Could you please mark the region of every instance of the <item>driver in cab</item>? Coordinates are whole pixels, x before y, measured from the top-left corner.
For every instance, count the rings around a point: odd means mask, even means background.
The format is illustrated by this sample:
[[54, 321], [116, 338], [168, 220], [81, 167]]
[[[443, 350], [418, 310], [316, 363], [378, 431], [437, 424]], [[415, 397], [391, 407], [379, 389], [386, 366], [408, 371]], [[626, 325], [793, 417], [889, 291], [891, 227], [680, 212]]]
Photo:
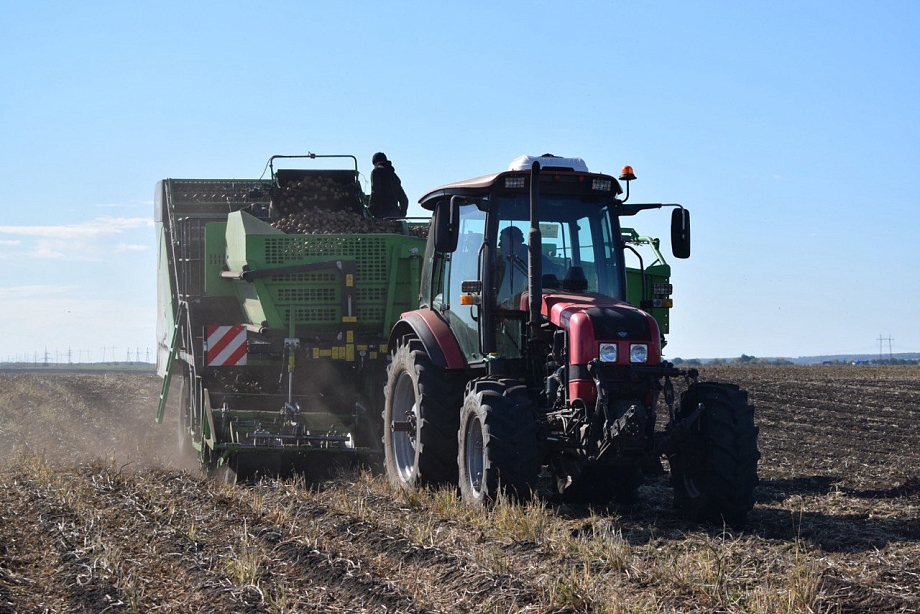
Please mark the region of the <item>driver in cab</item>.
[[500, 231], [498, 246], [498, 257], [496, 269], [497, 281], [497, 302], [499, 306], [510, 309], [516, 309], [520, 306], [515, 300], [528, 286], [528, 249], [525, 243], [522, 230], [515, 226], [508, 226]]

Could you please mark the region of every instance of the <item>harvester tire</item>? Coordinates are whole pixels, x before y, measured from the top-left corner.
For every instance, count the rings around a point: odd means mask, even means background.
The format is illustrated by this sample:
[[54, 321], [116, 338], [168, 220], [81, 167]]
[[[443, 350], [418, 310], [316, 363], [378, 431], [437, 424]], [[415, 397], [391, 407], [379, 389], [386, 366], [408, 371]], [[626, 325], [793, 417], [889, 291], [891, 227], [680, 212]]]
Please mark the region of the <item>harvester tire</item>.
[[701, 403], [703, 407], [697, 420], [691, 425], [689, 435], [679, 442], [676, 450], [668, 455], [671, 471], [671, 484], [674, 490], [674, 503], [676, 508], [696, 520], [726, 524], [738, 528], [746, 522], [747, 515], [754, 505], [754, 492], [758, 483], [757, 466], [760, 455], [757, 444], [758, 428], [754, 422], [754, 409], [748, 402], [747, 392], [732, 384], [700, 383], [692, 386], [682, 395], [678, 420], [691, 416]]
[[634, 504], [638, 498], [638, 490], [644, 480], [641, 467], [623, 466], [589, 466], [583, 468], [581, 473], [562, 494], [563, 501], [571, 503], [605, 505], [613, 502], [623, 504]]
[[388, 366], [383, 415], [383, 438], [385, 471], [391, 482], [407, 490], [424, 486], [457, 485], [457, 437], [462, 389], [458, 376], [434, 365], [420, 340], [413, 338], [405, 338], [397, 343]]
[[529, 499], [536, 486], [540, 468], [538, 429], [532, 404], [525, 387], [515, 380], [487, 377], [470, 382], [467, 386], [460, 422], [461, 426], [458, 440], [459, 454], [457, 459], [461, 497], [467, 503], [476, 506], [485, 506], [503, 494], [521, 500]]
[[186, 373], [182, 378], [180, 394], [179, 412], [177, 430], [177, 447], [179, 454], [181, 460], [196, 460], [198, 452], [194, 449], [192, 442], [192, 435], [190, 430], [191, 418], [191, 397], [192, 391], [189, 377]]

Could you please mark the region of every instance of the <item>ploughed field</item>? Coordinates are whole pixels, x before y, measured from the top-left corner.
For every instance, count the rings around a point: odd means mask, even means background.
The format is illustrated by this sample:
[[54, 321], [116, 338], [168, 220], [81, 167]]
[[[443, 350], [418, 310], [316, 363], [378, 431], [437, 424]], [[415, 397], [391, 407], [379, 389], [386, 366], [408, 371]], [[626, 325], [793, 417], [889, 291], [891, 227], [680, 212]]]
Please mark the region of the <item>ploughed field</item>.
[[726, 366], [702, 369], [704, 380], [733, 381], [748, 389], [760, 430], [760, 483], [756, 506], [744, 531], [691, 523], [674, 513], [667, 474], [649, 477], [636, 505], [595, 509], [565, 505], [546, 495], [525, 506], [501, 501], [488, 513], [463, 507], [451, 491], [404, 493], [391, 488], [381, 476], [355, 471], [316, 485], [295, 479], [237, 486], [209, 482], [176, 460], [176, 406], [170, 407], [165, 424], [153, 422], [161, 382], [155, 375], [0, 372], [0, 612], [204, 611], [267, 612], [436, 612], [861, 611], [920, 611], [920, 370], [916, 367], [804, 367]]

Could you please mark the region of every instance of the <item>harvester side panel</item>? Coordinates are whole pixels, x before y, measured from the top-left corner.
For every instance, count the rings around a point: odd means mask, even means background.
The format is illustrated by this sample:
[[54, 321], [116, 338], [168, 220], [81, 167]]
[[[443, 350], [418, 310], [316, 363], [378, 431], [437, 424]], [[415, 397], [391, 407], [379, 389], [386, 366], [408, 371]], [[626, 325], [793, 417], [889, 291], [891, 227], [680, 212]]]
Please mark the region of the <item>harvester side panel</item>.
[[[285, 206], [297, 210], [310, 200], [309, 186], [323, 185], [325, 172], [283, 174], [281, 185], [249, 180], [163, 180], [157, 187], [157, 224], [160, 240], [159, 314], [163, 331], [159, 336], [165, 389], [172, 368], [194, 389], [189, 432], [210, 461], [247, 450], [280, 452], [297, 455], [317, 450], [338, 451], [379, 448], [379, 435], [371, 422], [376, 418], [386, 362], [386, 334], [399, 314], [417, 307], [421, 255], [424, 251], [425, 239], [399, 234], [298, 235], [284, 233], [267, 222]], [[245, 364], [209, 364], [206, 331], [216, 326], [244, 327], [247, 332]], [[349, 184], [347, 172], [330, 175], [331, 187], [316, 201], [346, 209], [363, 206], [359, 186]]]
[[383, 337], [401, 313], [417, 306], [418, 266], [413, 269], [424, 249], [424, 239], [394, 234], [314, 235], [290, 235], [279, 232], [242, 211], [230, 215], [226, 230], [227, 260], [227, 276], [241, 301], [260, 301], [261, 311], [249, 306], [246, 311], [265, 319], [252, 319], [249, 324], [273, 330], [288, 331], [292, 320], [297, 336], [323, 338], [349, 330], [362, 337]]
[[[658, 323], [661, 333], [669, 334], [669, 319], [670, 309], [663, 307], [655, 307], [648, 302], [666, 298], [666, 296], [656, 296], [653, 292], [654, 284], [669, 284], [671, 272], [668, 264], [648, 266], [645, 270], [645, 280], [643, 285], [642, 273], [640, 269], [632, 268], [626, 268], [627, 288], [627, 301], [634, 306], [639, 307], [653, 316]], [[646, 297], [643, 297], [643, 288], [645, 288]]]

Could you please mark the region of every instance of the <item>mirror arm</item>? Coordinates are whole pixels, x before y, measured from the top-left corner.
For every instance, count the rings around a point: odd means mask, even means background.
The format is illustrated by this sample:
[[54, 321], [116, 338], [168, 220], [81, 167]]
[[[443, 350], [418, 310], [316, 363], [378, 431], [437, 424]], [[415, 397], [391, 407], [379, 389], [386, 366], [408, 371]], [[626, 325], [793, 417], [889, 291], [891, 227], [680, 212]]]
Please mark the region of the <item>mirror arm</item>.
[[621, 216], [631, 216], [635, 215], [641, 211], [655, 209], [659, 209], [665, 207], [675, 207], [681, 209], [683, 209], [682, 205], [675, 203], [669, 203], [665, 204], [659, 203], [638, 203], [634, 204], [621, 204], [619, 208]]

